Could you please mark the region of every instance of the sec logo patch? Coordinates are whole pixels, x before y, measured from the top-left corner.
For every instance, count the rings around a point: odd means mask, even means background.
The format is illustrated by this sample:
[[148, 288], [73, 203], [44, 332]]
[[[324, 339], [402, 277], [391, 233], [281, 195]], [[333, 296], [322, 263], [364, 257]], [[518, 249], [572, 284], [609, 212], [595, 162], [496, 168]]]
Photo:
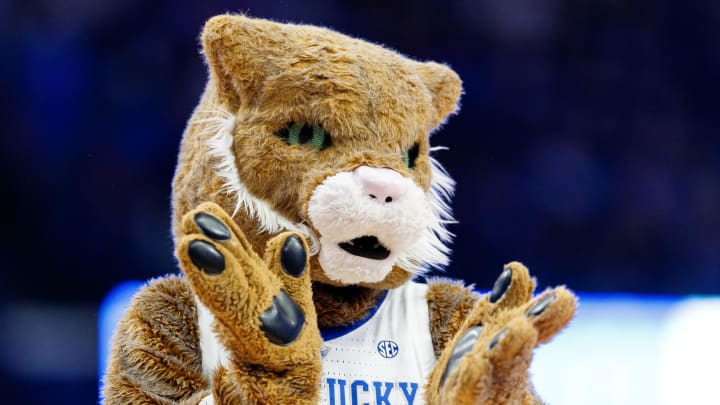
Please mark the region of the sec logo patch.
[[388, 340], [384, 340], [379, 342], [377, 346], [377, 350], [380, 355], [385, 358], [392, 358], [398, 355], [399, 350], [399, 346], [395, 342]]

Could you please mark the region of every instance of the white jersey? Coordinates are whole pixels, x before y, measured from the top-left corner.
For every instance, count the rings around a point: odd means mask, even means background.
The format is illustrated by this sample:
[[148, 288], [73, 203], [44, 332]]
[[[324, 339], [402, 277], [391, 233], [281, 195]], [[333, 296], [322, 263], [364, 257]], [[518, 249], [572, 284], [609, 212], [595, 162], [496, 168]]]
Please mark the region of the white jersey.
[[323, 366], [321, 388], [321, 404], [334, 405], [395, 405], [424, 403], [424, 387], [436, 360], [434, 354], [429, 325], [429, 317], [426, 297], [427, 285], [415, 283], [407, 283], [396, 289], [390, 290], [367, 318], [346, 328], [322, 330], [324, 342], [321, 353], [323, 357]]

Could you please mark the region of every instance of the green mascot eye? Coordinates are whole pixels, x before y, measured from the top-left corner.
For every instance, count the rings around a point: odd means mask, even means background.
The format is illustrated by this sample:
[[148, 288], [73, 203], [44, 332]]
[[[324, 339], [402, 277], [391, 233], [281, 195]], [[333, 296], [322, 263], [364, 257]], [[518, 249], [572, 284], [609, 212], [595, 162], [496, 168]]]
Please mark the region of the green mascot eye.
[[419, 156], [419, 144], [415, 143], [412, 147], [407, 150], [403, 152], [403, 161], [406, 167], [410, 168], [414, 168], [416, 164], [416, 161]]
[[313, 132], [312, 137], [310, 142], [316, 149], [320, 150], [324, 149], [323, 145], [324, 146], [326, 142], [326, 132], [321, 126], [317, 125], [312, 125]]
[[287, 141], [289, 145], [296, 145], [300, 144], [300, 134], [304, 126], [296, 123], [292, 123], [289, 128], [288, 138]]
[[330, 134], [320, 125], [299, 124], [292, 122], [286, 127], [275, 133], [277, 136], [283, 139], [290, 145], [310, 144], [319, 151], [323, 150], [332, 145]]

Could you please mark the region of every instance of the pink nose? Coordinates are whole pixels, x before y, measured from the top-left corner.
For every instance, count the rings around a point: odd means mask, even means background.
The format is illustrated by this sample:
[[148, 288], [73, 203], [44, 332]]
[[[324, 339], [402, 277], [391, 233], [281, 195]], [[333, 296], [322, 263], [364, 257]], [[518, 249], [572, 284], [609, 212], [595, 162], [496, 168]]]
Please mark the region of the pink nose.
[[360, 166], [353, 171], [354, 175], [358, 180], [364, 193], [370, 198], [382, 204], [397, 201], [402, 198], [406, 191], [407, 187], [402, 175], [396, 171], [391, 169], [366, 166]]

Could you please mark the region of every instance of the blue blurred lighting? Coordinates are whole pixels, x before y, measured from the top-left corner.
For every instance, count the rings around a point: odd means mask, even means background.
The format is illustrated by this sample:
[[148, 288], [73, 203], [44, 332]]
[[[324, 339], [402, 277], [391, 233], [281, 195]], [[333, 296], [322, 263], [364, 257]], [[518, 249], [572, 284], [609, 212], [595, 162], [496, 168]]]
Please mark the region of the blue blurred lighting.
[[531, 369], [536, 387], [546, 401], [554, 405], [575, 404], [627, 404], [642, 405], [706, 403], [715, 396], [714, 385], [710, 381], [720, 361], [720, 328], [716, 325], [720, 316], [720, 297], [665, 297], [582, 294], [577, 315], [571, 326], [550, 344], [537, 350]]

